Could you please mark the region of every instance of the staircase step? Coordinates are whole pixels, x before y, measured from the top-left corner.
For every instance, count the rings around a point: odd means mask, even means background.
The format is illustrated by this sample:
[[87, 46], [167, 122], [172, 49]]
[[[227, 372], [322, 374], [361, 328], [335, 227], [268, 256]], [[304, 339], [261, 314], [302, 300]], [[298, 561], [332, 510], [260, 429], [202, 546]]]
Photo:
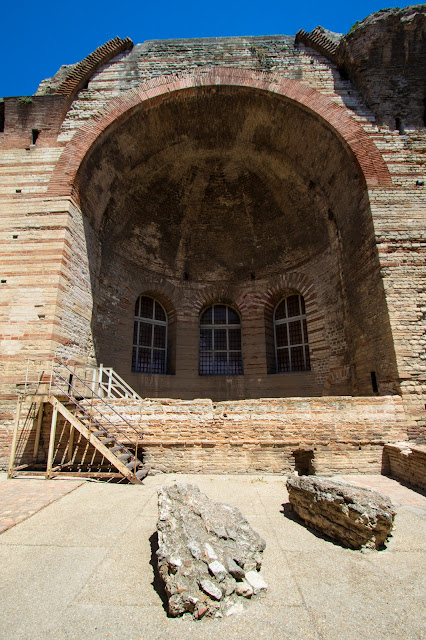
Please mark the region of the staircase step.
[[[140, 484], [148, 472], [142, 468], [142, 462], [128, 450], [125, 444], [121, 444], [118, 436], [114, 437], [108, 432], [109, 416], [116, 422], [117, 413], [113, 407], [106, 405], [102, 397], [95, 401], [87, 400], [82, 397], [78, 397], [60, 402], [52, 398], [50, 401], [53, 406], [59, 406], [59, 410], [62, 414], [83, 436], [93, 443], [94, 447], [108, 460], [110, 465], [115, 466], [132, 484]], [[137, 418], [139, 414], [135, 409], [129, 412]], [[129, 424], [125, 417], [121, 417], [123, 423]], [[98, 410], [95, 405], [100, 405], [103, 411]], [[92, 403], [94, 411], [99, 412], [100, 416], [92, 411]], [[105, 417], [101, 412], [105, 411]]]

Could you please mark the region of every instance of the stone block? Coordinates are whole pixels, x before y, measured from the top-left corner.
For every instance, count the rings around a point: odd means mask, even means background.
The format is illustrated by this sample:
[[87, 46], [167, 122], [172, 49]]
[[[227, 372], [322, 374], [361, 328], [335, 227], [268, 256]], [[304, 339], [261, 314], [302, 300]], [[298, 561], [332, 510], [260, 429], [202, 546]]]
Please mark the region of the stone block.
[[346, 547], [354, 549], [368, 548], [379, 549], [383, 548], [387, 539], [391, 532], [395, 515], [392, 504], [387, 497], [377, 492], [364, 488], [356, 487], [345, 482], [310, 476], [287, 478], [287, 485], [290, 504], [295, 514], [299, 517], [309, 526]]
[[194, 485], [176, 484], [159, 490], [159, 515], [157, 524], [159, 547], [157, 552], [159, 573], [164, 582], [168, 601], [169, 614], [174, 617], [188, 613], [196, 619], [240, 612], [241, 607], [238, 603], [267, 590], [267, 586], [259, 572], [265, 543], [236, 508], [211, 500]]

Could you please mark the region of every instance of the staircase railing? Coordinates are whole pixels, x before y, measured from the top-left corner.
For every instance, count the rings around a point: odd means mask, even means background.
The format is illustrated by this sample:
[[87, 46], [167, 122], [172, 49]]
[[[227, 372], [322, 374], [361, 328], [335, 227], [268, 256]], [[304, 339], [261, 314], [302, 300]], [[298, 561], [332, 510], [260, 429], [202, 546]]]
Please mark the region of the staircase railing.
[[47, 401], [53, 406], [46, 474], [47, 479], [52, 477], [52, 467], [54, 455], [57, 418], [59, 412], [70, 425], [70, 435], [68, 445], [71, 461], [73, 444], [73, 429], [75, 429], [95, 447], [105, 459], [115, 466], [124, 477], [134, 484], [141, 483], [147, 472], [138, 456], [138, 447], [142, 445], [143, 434], [106, 399], [123, 399], [141, 400], [140, 396], [110, 367], [95, 367], [73, 361], [68, 361], [52, 356], [38, 356], [27, 358], [25, 381], [17, 384], [18, 398], [17, 410], [14, 427], [12, 449], [9, 467], [9, 477], [13, 477], [21, 412], [25, 399], [31, 399], [32, 403], [39, 397], [34, 455], [36, 457], [43, 413], [43, 403]]
[[[85, 380], [76, 373], [76, 369], [71, 367], [66, 363], [59, 359], [55, 359], [52, 369], [51, 384], [51, 394], [56, 390], [62, 395], [66, 396], [70, 402], [74, 404], [78, 411], [84, 418], [88, 422], [90, 427], [95, 427], [107, 434], [109, 433], [104, 425], [106, 423], [111, 426], [113, 430], [119, 433], [127, 441], [133, 446], [136, 446], [143, 436], [133, 425], [98, 393], [93, 388], [99, 381], [94, 386], [93, 381], [89, 382]], [[125, 423], [126, 427], [136, 436], [136, 443], [131, 439], [128, 434], [119, 427], [117, 423], [111, 420], [107, 413], [115, 415], [120, 423]]]
[[95, 366], [73, 360], [69, 362], [54, 355], [34, 356], [26, 358], [25, 379], [17, 385], [18, 393], [24, 395], [45, 395], [51, 393], [53, 369], [59, 364], [67, 367], [70, 375], [77, 377], [84, 385], [85, 394], [88, 386], [91, 391], [102, 397], [124, 399], [142, 400], [141, 396], [120, 376], [116, 373], [112, 367], [106, 367], [102, 364]]
[[98, 368], [93, 369], [92, 379], [94, 390], [97, 390], [99, 395], [105, 394], [106, 397], [129, 398], [141, 400], [140, 396], [116, 373], [112, 367], [105, 367], [101, 364]]
[[30, 395], [35, 396], [48, 395], [51, 383], [51, 374], [54, 357], [52, 354], [45, 355], [26, 357], [25, 374], [21, 380], [16, 383], [17, 395], [25, 397]]

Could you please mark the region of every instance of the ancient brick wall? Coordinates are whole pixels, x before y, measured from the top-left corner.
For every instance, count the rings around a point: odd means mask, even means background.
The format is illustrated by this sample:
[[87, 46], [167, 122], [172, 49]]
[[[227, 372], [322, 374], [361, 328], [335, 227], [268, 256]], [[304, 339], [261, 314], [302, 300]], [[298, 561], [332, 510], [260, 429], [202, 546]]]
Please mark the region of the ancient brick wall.
[[426, 8], [424, 4], [401, 8], [384, 9], [369, 16], [356, 25], [339, 44], [335, 57], [336, 61], [350, 76], [357, 88], [361, 90], [368, 104], [374, 113], [379, 124], [385, 124], [395, 129], [420, 128], [425, 126], [424, 79], [424, 70], [426, 63]]
[[[380, 394], [402, 392], [410, 438], [420, 441], [425, 438], [426, 373], [425, 338], [425, 220], [424, 153], [426, 137], [421, 118], [405, 129], [395, 127], [395, 101], [382, 102], [379, 123], [354, 85], [330, 60], [288, 36], [146, 42], [116, 56], [92, 75], [86, 88], [81, 89], [70, 106], [65, 95], [45, 94], [46, 82], [36, 96], [4, 100], [4, 131], [0, 131], [0, 329], [1, 417], [7, 434], [11, 430], [17, 384], [25, 375], [25, 356], [60, 354], [115, 366], [144, 396], [209, 397], [214, 399], [327, 394], [372, 394], [370, 372], [377, 371]], [[328, 244], [322, 255], [299, 256], [293, 261], [256, 274], [255, 280], [233, 277], [212, 282], [176, 281], [177, 273], [169, 275], [151, 268], [159, 256], [152, 254], [142, 270], [128, 265], [129, 247], [108, 254], [108, 233], [99, 233], [111, 194], [111, 164], [102, 164], [102, 142], [121, 139], [114, 134], [130, 114], [143, 113], [145, 101], [152, 100], [152, 114], [161, 114], [161, 86], [167, 86], [169, 103], [177, 102], [174, 93], [191, 89], [195, 95], [208, 77], [211, 85], [257, 87], [270, 105], [281, 90], [288, 104], [315, 119], [324, 139], [337, 139], [360, 172], [359, 186], [366, 180], [368, 191], [343, 185], [340, 189], [314, 181], [315, 166], [329, 171], [330, 185], [336, 180], [331, 163], [336, 151], [326, 154], [315, 136], [303, 152], [304, 171], [301, 183], [314, 185], [294, 199], [305, 200], [306, 209], [321, 214]], [[312, 371], [285, 376], [267, 374], [267, 319], [262, 311], [279, 292], [299, 290], [302, 282], [307, 282], [308, 323], [313, 359]], [[244, 378], [207, 380], [197, 375], [198, 314], [203, 305], [222, 297], [238, 305], [243, 318]], [[130, 372], [132, 309], [136, 295], [151, 290], [169, 305], [174, 335], [172, 376], [147, 376]], [[83, 160], [84, 169], [100, 168], [93, 191], [76, 172]], [[77, 156], [86, 139], [94, 140], [90, 153]], [[126, 149], [126, 128], [116, 151], [117, 159]], [[266, 147], [265, 139], [257, 132], [249, 144]], [[299, 189], [296, 178], [281, 190]], [[182, 92], [182, 105], [190, 100]], [[116, 221], [125, 209], [117, 209]]]
[[287, 78], [301, 80], [322, 93], [332, 96], [336, 103], [357, 109], [361, 117], [367, 115], [359, 95], [354, 98], [351, 83], [341, 77], [334, 65], [330, 65], [328, 60], [314, 51], [302, 45], [295, 47], [293, 36], [267, 36], [263, 37], [201, 39], [166, 41], [150, 41], [134, 46], [132, 50], [116, 57], [111, 63], [100, 69], [93, 75], [86, 89], [79, 93], [63, 123], [59, 140], [64, 141], [70, 140], [79, 127], [111, 99], [137, 87], [142, 83], [163, 76], [182, 76], [207, 69], [230, 67], [249, 70], [270, 72]]
[[[102, 252], [97, 293], [98, 306], [96, 315], [101, 331], [93, 324], [92, 329], [97, 335], [98, 359], [105, 361], [105, 356], [142, 393], [146, 393], [146, 379], [130, 375], [130, 336], [134, 302], [140, 293], [147, 292], [169, 301], [177, 317], [177, 334], [180, 324], [186, 335], [185, 343], [178, 341], [177, 380], [159, 380], [159, 395], [181, 394], [186, 385], [186, 394], [218, 396], [221, 381], [210, 380], [208, 385], [197, 377], [197, 322], [203, 305], [223, 299], [240, 307], [243, 325], [244, 359], [247, 374], [244, 381], [228, 380], [226, 397], [245, 397], [253, 395], [286, 395], [296, 386], [287, 379], [263, 379], [265, 372], [265, 306], [274, 293], [275, 305], [288, 290], [309, 291], [308, 332], [312, 339], [312, 369], [315, 375], [309, 394], [329, 393], [371, 393], [370, 371], [381, 367], [379, 378], [389, 381], [395, 379], [387, 320], [376, 321], [379, 308], [386, 317], [372, 226], [362, 185], [356, 184], [356, 173], [338, 143], [332, 149], [325, 147], [320, 152], [333, 159], [329, 172], [339, 167], [340, 183], [329, 192], [329, 209], [321, 201], [322, 184], [328, 184], [322, 161], [314, 169], [311, 161], [310, 204], [306, 206], [316, 212], [311, 222], [292, 220], [283, 237], [283, 222], [264, 223], [255, 216], [267, 208], [256, 190], [250, 194], [254, 226], [262, 256], [256, 248], [250, 253], [253, 233], [238, 200], [239, 194], [229, 190], [232, 205], [221, 204], [222, 210], [211, 227], [221, 229], [214, 237], [208, 228], [216, 205], [214, 198], [203, 204], [205, 193], [185, 195], [183, 208], [174, 193], [182, 188], [166, 176], [158, 180], [158, 190], [149, 184], [149, 206], [136, 194], [129, 197], [131, 185], [124, 189], [125, 209], [120, 210], [120, 193], [114, 193], [115, 209], [106, 210], [102, 223], [102, 208], [108, 200], [110, 178], [114, 173], [114, 149], [123, 147], [125, 140], [147, 132], [143, 150], [149, 157], [151, 145], [168, 144], [175, 155], [177, 142], [167, 141], [168, 129], [178, 138], [181, 128], [189, 138], [191, 127], [184, 129], [189, 107], [206, 115], [215, 104], [211, 92], [192, 93], [190, 102], [188, 95], [166, 103], [166, 114], [142, 112], [135, 115], [129, 125], [112, 134], [112, 141], [91, 156], [79, 179], [84, 212], [99, 230]], [[315, 125], [291, 110], [288, 115], [295, 131], [305, 131], [304, 140], [295, 134], [287, 147], [298, 148], [300, 158], [311, 159], [308, 140], [322, 135]], [[191, 232], [192, 254], [184, 259], [189, 276], [183, 284], [182, 266], [173, 264], [174, 255], [187, 241], [180, 230], [184, 225]], [[237, 93], [219, 92], [221, 104], [230, 105], [229, 97], [244, 110], [245, 95], [240, 89]], [[249, 248], [239, 256], [236, 248], [226, 251], [225, 238], [232, 238], [241, 235], [239, 247]], [[279, 175], [281, 187], [287, 180], [289, 193], [297, 188], [289, 170]], [[249, 110], [266, 108], [264, 100], [252, 95]], [[234, 122], [258, 121], [264, 114], [254, 118], [243, 113]], [[357, 386], [351, 387], [349, 360], [353, 364]], [[282, 276], [289, 266], [294, 282], [292, 286]], [[288, 245], [284, 264], [279, 255], [284, 240]], [[144, 194], [143, 175], [133, 183]], [[125, 153], [132, 156], [131, 165], [137, 164], [130, 144]], [[138, 219], [143, 208], [147, 221], [142, 226]], [[200, 130], [205, 136], [209, 126], [204, 119]], [[309, 376], [298, 393], [307, 393]], [[190, 223], [185, 208], [197, 215]], [[180, 215], [187, 216], [184, 223], [175, 221]], [[249, 378], [250, 372], [257, 377], [250, 386]], [[308, 125], [313, 127], [312, 136], [306, 133]], [[253, 135], [246, 126], [244, 136]], [[344, 300], [344, 289], [352, 293]], [[152, 256], [152, 246], [157, 246], [156, 255]], [[301, 275], [296, 265], [303, 262]], [[295, 206], [282, 202], [282, 208]], [[317, 319], [324, 322], [324, 327], [318, 326]], [[96, 194], [103, 193], [101, 204]], [[247, 180], [242, 188], [247, 192]]]
[[[401, 399], [397, 397], [353, 398], [343, 397], [263, 399], [214, 403], [208, 399], [186, 401], [167, 399], [136, 401], [110, 401], [111, 406], [140, 431], [138, 450], [152, 472], [249, 473], [289, 473], [295, 470], [294, 451], [312, 451], [313, 472], [320, 474], [345, 473], [381, 473], [383, 445], [389, 440], [406, 438], [406, 419]], [[60, 416], [56, 433], [54, 464], [62, 464], [70, 460], [76, 465], [94, 469], [102, 460], [98, 453], [76, 434], [71, 459], [68, 450], [69, 426]], [[49, 438], [52, 406], [46, 403], [45, 408], [38, 460], [40, 464], [46, 461]], [[34, 432], [27, 428], [21, 437], [18, 450], [18, 463], [32, 460]], [[113, 411], [102, 405], [100, 409], [105, 417], [118, 427], [116, 434], [119, 439], [125, 433], [135, 442], [135, 434]], [[114, 433], [114, 428], [95, 411], [96, 416]]]
[[397, 443], [384, 446], [383, 457], [383, 473], [384, 473], [411, 485], [426, 491], [426, 446], [417, 445], [419, 446], [412, 445], [408, 446], [407, 443]]

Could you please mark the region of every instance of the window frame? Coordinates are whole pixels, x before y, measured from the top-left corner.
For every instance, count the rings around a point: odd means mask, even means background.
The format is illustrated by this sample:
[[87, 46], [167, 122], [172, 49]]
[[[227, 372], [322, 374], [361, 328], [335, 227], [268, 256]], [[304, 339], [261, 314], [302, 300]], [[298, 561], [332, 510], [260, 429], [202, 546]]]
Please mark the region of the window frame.
[[[135, 306], [138, 305], [139, 315], [135, 311], [133, 328], [132, 351], [132, 373], [136, 373], [148, 375], [163, 375], [167, 374], [168, 344], [168, 330], [169, 320], [167, 312], [163, 306], [154, 296], [142, 294], [137, 298]], [[137, 369], [139, 349], [149, 349], [150, 353], [150, 371], [142, 371]], [[142, 323], [151, 325], [151, 342], [149, 346], [139, 344], [140, 327]], [[156, 372], [152, 371], [153, 363], [153, 355], [155, 350], [164, 352], [164, 366], [161, 372]], [[152, 317], [148, 318], [140, 315], [141, 305], [142, 298], [147, 298], [153, 300], [153, 306]], [[165, 326], [164, 348], [154, 346], [155, 337], [155, 326]], [[156, 312], [156, 304], [161, 308], [165, 316], [165, 320], [159, 320], [155, 318]], [[135, 326], [137, 323], [136, 342], [135, 344]]]
[[[274, 349], [275, 353], [275, 374], [286, 374], [301, 373], [311, 371], [311, 366], [309, 346], [309, 339], [307, 327], [307, 320], [305, 302], [304, 298], [298, 291], [287, 295], [280, 299], [274, 309], [273, 316]], [[291, 345], [289, 324], [298, 321], [301, 323], [301, 330], [302, 342]], [[292, 349], [298, 347], [302, 347], [303, 351], [303, 368], [294, 370], [292, 366]], [[289, 371], [279, 371], [278, 358], [278, 351], [283, 351], [287, 350], [288, 355]], [[299, 314], [295, 316], [288, 316], [288, 299], [297, 295], [299, 306]], [[287, 344], [278, 346], [277, 341], [277, 326], [286, 325]], [[286, 317], [276, 320], [276, 314], [277, 310], [284, 301], [285, 303]]]
[[[200, 376], [235, 376], [244, 375], [242, 340], [242, 326], [240, 313], [231, 305], [224, 303], [214, 303], [204, 308], [200, 314], [198, 343], [199, 347], [198, 372]], [[226, 353], [226, 359], [227, 373], [214, 373], [215, 353]], [[240, 354], [241, 370], [237, 373], [229, 373], [229, 356], [233, 353]], [[215, 330], [224, 329], [226, 332], [226, 349], [215, 349]], [[201, 371], [201, 355], [207, 353], [212, 353], [212, 373], [206, 373]], [[238, 328], [240, 335], [240, 349], [230, 349], [229, 332]], [[211, 349], [201, 349], [201, 330], [211, 331]], [[215, 316], [214, 313], [215, 307], [226, 307], [226, 323], [214, 323]], [[238, 316], [239, 324], [229, 323], [229, 308]], [[212, 313], [212, 323], [202, 323], [202, 319], [205, 313], [211, 309]]]

